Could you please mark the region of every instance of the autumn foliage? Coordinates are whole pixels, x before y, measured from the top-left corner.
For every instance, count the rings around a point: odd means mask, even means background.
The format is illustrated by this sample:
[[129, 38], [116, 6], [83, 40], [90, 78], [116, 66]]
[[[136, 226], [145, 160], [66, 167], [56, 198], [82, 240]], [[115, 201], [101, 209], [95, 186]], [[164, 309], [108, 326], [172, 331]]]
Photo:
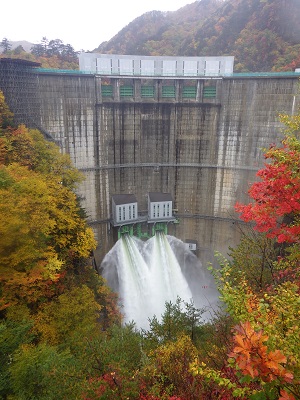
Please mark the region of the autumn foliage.
[[287, 371], [283, 365], [287, 363], [287, 359], [280, 350], [268, 351], [268, 347], [264, 344], [268, 341], [269, 337], [265, 334], [263, 330], [255, 331], [248, 320], [246, 322], [236, 326], [234, 330], [235, 334], [233, 339], [234, 343], [234, 347], [232, 351], [229, 355], [235, 362], [237, 366], [243, 375], [248, 375], [252, 378], [260, 377], [261, 380], [265, 382], [270, 382], [278, 378], [285, 382], [291, 383], [293, 379], [293, 374]]
[[[273, 146], [265, 153], [265, 157], [268, 161], [264, 169], [258, 171], [257, 175], [260, 179], [260, 181], [253, 183], [249, 191], [249, 196], [255, 201], [247, 205], [237, 204], [235, 209], [241, 213], [241, 218], [247, 222], [254, 221], [256, 229], [261, 232], [267, 232], [269, 237], [275, 237], [279, 243], [286, 242], [293, 243], [298, 242], [300, 231], [300, 178], [299, 141], [295, 136], [287, 135], [283, 141], [281, 147]], [[300, 118], [290, 120], [290, 125], [293, 124], [295, 129], [300, 129]], [[282, 120], [286, 121], [286, 116], [282, 115]]]

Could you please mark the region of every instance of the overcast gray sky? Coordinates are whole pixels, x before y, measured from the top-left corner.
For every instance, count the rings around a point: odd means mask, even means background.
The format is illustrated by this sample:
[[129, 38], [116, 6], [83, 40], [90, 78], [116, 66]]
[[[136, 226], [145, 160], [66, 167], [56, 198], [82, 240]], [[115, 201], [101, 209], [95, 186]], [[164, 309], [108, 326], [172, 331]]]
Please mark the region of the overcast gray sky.
[[1, 4], [0, 40], [6, 38], [12, 41], [25, 40], [34, 43], [40, 43], [44, 35], [48, 40], [61, 39], [64, 44], [71, 44], [76, 51], [82, 50], [92, 50], [104, 41], [108, 40], [134, 19], [146, 12], [154, 10], [167, 11], [175, 11], [187, 4], [193, 3], [193, 0], [104, 0], [86, 0], [53, 0], [49, 1], [33, 0], [3, 0]]

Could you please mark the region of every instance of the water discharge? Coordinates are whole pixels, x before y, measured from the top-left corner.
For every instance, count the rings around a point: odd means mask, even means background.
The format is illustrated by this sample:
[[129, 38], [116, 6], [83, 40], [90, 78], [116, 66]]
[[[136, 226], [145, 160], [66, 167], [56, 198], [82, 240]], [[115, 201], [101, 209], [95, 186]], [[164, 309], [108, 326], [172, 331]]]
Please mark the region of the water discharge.
[[216, 303], [217, 293], [211, 276], [202, 266], [199, 260], [191, 251], [187, 250], [183, 242], [171, 236], [158, 232], [155, 236], [144, 242], [128, 235], [123, 235], [105, 257], [101, 265], [102, 274], [112, 289], [119, 293], [120, 301], [123, 308], [124, 323], [134, 321], [137, 327], [147, 329], [149, 326], [148, 319], [156, 315], [159, 320], [165, 309], [165, 302], [175, 303], [178, 296], [185, 302], [193, 301], [197, 308], [211, 307]]
[[170, 302], [175, 303], [178, 296], [185, 302], [189, 302], [192, 298], [192, 294], [188, 284], [181, 270], [181, 268], [175, 255], [165, 235], [161, 233], [158, 233], [148, 241], [147, 263], [150, 267], [150, 283], [152, 291], [152, 308], [151, 306], [152, 315], [156, 315], [158, 317], [163, 313], [165, 306], [165, 302]]

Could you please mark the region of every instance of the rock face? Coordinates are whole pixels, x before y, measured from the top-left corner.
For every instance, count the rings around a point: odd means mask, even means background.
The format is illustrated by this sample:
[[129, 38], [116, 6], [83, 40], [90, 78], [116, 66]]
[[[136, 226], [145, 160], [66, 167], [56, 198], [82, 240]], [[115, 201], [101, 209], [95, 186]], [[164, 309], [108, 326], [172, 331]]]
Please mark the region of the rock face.
[[[100, 261], [116, 241], [116, 235], [109, 222], [111, 214], [111, 197], [115, 194], [132, 194], [136, 196], [140, 213], [147, 210], [147, 192], [164, 192], [171, 193], [180, 224], [169, 224], [169, 233], [184, 241], [192, 240], [197, 242], [198, 255], [202, 262], [212, 261], [214, 251], [220, 251], [225, 254], [229, 246], [234, 246], [239, 238], [238, 217], [234, 211], [236, 201], [247, 202], [247, 189], [254, 180], [256, 171], [263, 166], [263, 148], [280, 141], [281, 133], [277, 113], [282, 111], [291, 114], [296, 111], [300, 103], [297, 76], [241, 76], [219, 79], [156, 79], [110, 78], [109, 82], [99, 76], [78, 74], [38, 73], [39, 119], [36, 124], [53, 137], [65, 152], [70, 153], [75, 166], [85, 173], [86, 179], [78, 190], [90, 222], [94, 228], [99, 242], [98, 255]], [[146, 224], [142, 229], [147, 230]]]

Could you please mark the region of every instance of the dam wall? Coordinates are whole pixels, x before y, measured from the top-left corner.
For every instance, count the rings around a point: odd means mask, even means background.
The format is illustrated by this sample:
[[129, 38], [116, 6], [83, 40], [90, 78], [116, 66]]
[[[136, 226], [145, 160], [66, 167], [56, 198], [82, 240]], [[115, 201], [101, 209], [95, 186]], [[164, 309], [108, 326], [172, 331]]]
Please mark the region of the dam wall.
[[228, 247], [238, 244], [241, 224], [234, 210], [235, 201], [248, 202], [247, 191], [250, 184], [256, 180], [255, 172], [263, 166], [263, 149], [281, 141], [281, 125], [278, 120], [278, 112], [295, 113], [299, 106], [298, 77], [234, 77], [190, 79], [174, 79], [118, 77], [105, 77], [97, 75], [39, 72], [37, 81], [40, 107], [37, 124], [59, 144], [63, 152], [69, 153], [75, 166], [85, 174], [86, 180], [77, 188], [90, 223], [95, 231], [98, 242], [97, 257], [99, 263], [114, 244], [117, 237], [110, 224], [112, 195], [132, 193], [136, 196], [140, 212], [147, 212], [147, 192], [166, 192], [171, 193], [179, 224], [170, 224], [167, 231], [183, 241], [192, 240], [197, 242], [197, 254], [202, 262], [213, 262], [215, 250], [226, 255]]

